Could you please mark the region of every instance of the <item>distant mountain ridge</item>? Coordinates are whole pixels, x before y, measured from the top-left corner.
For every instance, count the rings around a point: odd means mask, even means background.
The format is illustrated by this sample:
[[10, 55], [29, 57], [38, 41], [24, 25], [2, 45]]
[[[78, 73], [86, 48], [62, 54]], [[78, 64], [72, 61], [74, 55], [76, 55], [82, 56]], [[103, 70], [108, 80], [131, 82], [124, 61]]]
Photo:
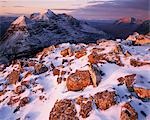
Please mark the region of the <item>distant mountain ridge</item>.
[[66, 42], [75, 43], [83, 42], [84, 43], [93, 42], [101, 38], [109, 38], [109, 35], [90, 26], [85, 22], [80, 21], [66, 14], [60, 14], [56, 15], [56, 14], [49, 10], [48, 10], [43, 13], [37, 13], [31, 14], [29, 18], [25, 16], [21, 16], [19, 17], [14, 21], [12, 23], [5, 34], [1, 40], [0, 45], [0, 56], [5, 56], [5, 59], [1, 61], [6, 61], [6, 59], [12, 59], [16, 57], [19, 57], [28, 55], [41, 49], [50, 45], [55, 45], [57, 44]]

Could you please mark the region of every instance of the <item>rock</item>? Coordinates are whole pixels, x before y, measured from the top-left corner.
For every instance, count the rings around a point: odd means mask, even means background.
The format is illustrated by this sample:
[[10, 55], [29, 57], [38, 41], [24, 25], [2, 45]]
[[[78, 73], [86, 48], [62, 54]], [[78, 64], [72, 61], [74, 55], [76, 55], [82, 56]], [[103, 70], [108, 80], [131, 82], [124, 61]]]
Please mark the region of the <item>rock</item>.
[[24, 92], [25, 90], [25, 86], [21, 85], [16, 87], [15, 92], [16, 94], [20, 94]]
[[20, 98], [18, 98], [10, 97], [10, 99], [8, 103], [6, 104], [11, 105], [13, 105], [17, 103], [18, 101], [19, 103]]
[[30, 98], [29, 97], [25, 97], [21, 99], [19, 105], [21, 107], [23, 107], [30, 102]]
[[81, 50], [75, 52], [75, 57], [79, 59], [80, 58], [86, 55], [87, 54], [85, 49], [81, 49]]
[[54, 76], [57, 75], [59, 76], [60, 74], [60, 70], [56, 68], [53, 69], [53, 74]]
[[131, 88], [135, 80], [136, 74], [132, 74], [130, 75], [126, 75], [125, 77], [121, 77], [117, 79], [121, 84], [125, 84], [128, 88]]
[[150, 65], [150, 63], [148, 62], [142, 62], [135, 59], [130, 59], [130, 64], [135, 67], [138, 67], [146, 65]]
[[97, 54], [96, 52], [92, 52], [88, 57], [89, 60], [88, 60], [91, 64], [104, 63], [103, 60], [105, 60], [105, 54]]
[[99, 109], [104, 110], [105, 110], [116, 104], [116, 100], [115, 99], [116, 95], [114, 91], [113, 92], [109, 91], [106, 90], [106, 91], [96, 93], [94, 96], [94, 99], [96, 104]]
[[89, 67], [89, 71], [91, 76], [92, 82], [94, 87], [98, 86], [99, 82], [100, 84], [101, 78], [101, 72], [99, 68], [96, 64], [90, 64]]
[[71, 56], [72, 55], [72, 51], [71, 48], [67, 48], [67, 49], [62, 50], [60, 54], [64, 57], [68, 56], [66, 55]]
[[88, 70], [82, 71], [77, 70], [76, 72], [71, 74], [67, 79], [67, 83], [66, 84], [69, 91], [77, 91], [82, 90], [89, 85], [91, 85], [91, 79], [90, 74]]
[[36, 74], [36, 75], [44, 73], [48, 71], [48, 69], [44, 64], [40, 63], [38, 65], [37, 63], [34, 67], [35, 71], [34, 70], [34, 74]]
[[137, 120], [138, 118], [138, 117], [137, 113], [134, 109], [130, 104], [131, 103], [126, 103], [122, 106], [121, 110], [121, 114], [120, 119], [123, 120]]
[[82, 115], [82, 118], [87, 118], [90, 114], [91, 109], [92, 111], [92, 100], [88, 98], [84, 98], [83, 96], [78, 96], [80, 97], [76, 98], [76, 103], [80, 105], [80, 112], [79, 113], [81, 117]]
[[79, 120], [76, 116], [77, 112], [75, 108], [75, 105], [74, 105], [72, 100], [66, 99], [58, 101], [56, 101], [56, 102], [50, 113], [49, 120]]
[[18, 82], [20, 77], [20, 72], [19, 72], [15, 70], [11, 72], [8, 76], [8, 80], [9, 84], [16, 84], [17, 80]]
[[134, 92], [141, 98], [146, 99], [150, 99], [150, 89], [147, 89], [138, 87], [134, 87]]

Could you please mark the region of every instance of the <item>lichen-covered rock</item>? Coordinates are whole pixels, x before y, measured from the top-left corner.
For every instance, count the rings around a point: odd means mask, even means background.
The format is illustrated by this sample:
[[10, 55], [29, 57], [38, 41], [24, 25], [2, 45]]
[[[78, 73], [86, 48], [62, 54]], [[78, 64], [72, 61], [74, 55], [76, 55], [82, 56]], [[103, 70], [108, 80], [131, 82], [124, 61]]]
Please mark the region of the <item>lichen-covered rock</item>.
[[96, 104], [99, 109], [104, 110], [105, 110], [116, 104], [116, 95], [114, 91], [106, 91], [108, 90], [105, 91], [96, 93], [94, 96], [94, 99]]
[[41, 74], [46, 72], [47, 70], [48, 72], [48, 69], [44, 64], [40, 63], [38, 65], [37, 63], [34, 67], [35, 71], [34, 70], [34, 74]]
[[20, 72], [19, 72], [15, 70], [11, 72], [8, 76], [8, 83], [11, 84], [16, 84], [17, 80], [18, 81], [20, 77]]
[[20, 98], [16, 97], [18, 98], [10, 97], [10, 99], [8, 103], [6, 104], [11, 105], [13, 105], [18, 102], [19, 102]]
[[76, 116], [77, 112], [75, 108], [75, 106], [72, 100], [66, 99], [58, 101], [56, 101], [56, 102], [50, 113], [49, 120], [79, 120]]
[[137, 120], [138, 118], [138, 117], [137, 113], [134, 109], [130, 104], [131, 103], [126, 103], [122, 106], [120, 119], [123, 120]]
[[91, 84], [91, 78], [90, 74], [88, 70], [82, 71], [77, 70], [76, 72], [71, 74], [67, 79], [67, 83], [66, 84], [69, 91], [77, 91], [82, 90], [86, 87]]

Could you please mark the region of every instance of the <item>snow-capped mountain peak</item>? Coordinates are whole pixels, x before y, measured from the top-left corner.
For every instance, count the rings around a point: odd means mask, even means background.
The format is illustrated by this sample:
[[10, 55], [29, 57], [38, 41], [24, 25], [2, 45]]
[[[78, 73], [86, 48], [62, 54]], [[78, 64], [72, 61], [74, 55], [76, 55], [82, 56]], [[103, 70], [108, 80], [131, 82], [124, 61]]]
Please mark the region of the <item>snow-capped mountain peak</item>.
[[56, 16], [49, 8], [48, 10], [47, 10], [43, 12], [35, 13], [31, 14], [30, 18], [33, 20], [46, 20], [46, 21], [50, 19], [51, 17]]
[[14, 25], [25, 26], [31, 22], [31, 20], [25, 16], [21, 16], [17, 18], [12, 24]]

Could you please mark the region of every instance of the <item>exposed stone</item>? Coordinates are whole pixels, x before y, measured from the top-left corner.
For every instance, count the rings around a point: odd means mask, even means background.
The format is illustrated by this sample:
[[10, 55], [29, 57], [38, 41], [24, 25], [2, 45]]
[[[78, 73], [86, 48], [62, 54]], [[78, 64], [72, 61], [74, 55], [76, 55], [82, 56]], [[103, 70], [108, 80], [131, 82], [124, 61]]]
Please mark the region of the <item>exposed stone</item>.
[[123, 120], [137, 120], [138, 118], [138, 117], [137, 113], [134, 109], [130, 104], [131, 103], [127, 103], [122, 106], [120, 119]]
[[146, 65], [150, 65], [150, 63], [148, 62], [142, 62], [135, 59], [130, 59], [130, 64], [135, 67], [138, 67]]
[[86, 87], [91, 84], [91, 79], [90, 74], [88, 70], [82, 71], [77, 70], [76, 72], [71, 74], [67, 79], [67, 83], [66, 84], [69, 91], [77, 91], [82, 90]]
[[21, 99], [19, 105], [21, 107], [23, 107], [30, 102], [30, 98], [29, 97], [25, 97]]
[[129, 75], [124, 76], [126, 77], [121, 77], [117, 79], [121, 84], [125, 84], [128, 88], [132, 87], [133, 84], [135, 80], [136, 74], [133, 74]]
[[75, 52], [75, 57], [79, 59], [80, 58], [86, 55], [87, 54], [85, 49], [81, 49], [81, 50]]
[[57, 75], [59, 76], [60, 74], [60, 70], [56, 68], [53, 69], [53, 74], [54, 76]]
[[146, 99], [146, 98], [150, 99], [150, 89], [147, 89], [138, 87], [134, 87], [134, 92], [141, 98]]
[[64, 57], [68, 56], [66, 55], [71, 56], [72, 54], [72, 50], [69, 48], [62, 50], [60, 54]]
[[90, 64], [89, 67], [89, 71], [91, 76], [92, 82], [94, 87], [98, 86], [99, 82], [100, 84], [101, 78], [101, 72], [99, 68], [96, 64]]
[[16, 94], [20, 94], [24, 92], [25, 90], [25, 86], [21, 85], [16, 87], [15, 92]]
[[49, 120], [79, 120], [76, 116], [77, 112], [75, 108], [75, 106], [72, 100], [66, 99], [58, 101], [57, 101], [52, 109], [50, 113]]
[[9, 84], [16, 84], [17, 80], [18, 81], [20, 77], [20, 72], [19, 72], [15, 70], [11, 72], [8, 76], [8, 80]]
[[105, 90], [107, 91], [100, 92], [95, 94], [94, 97], [95, 102], [98, 108], [102, 110], [105, 110], [116, 104], [116, 100], [114, 99], [116, 99], [116, 95], [114, 91], [113, 92], [109, 91]]
[[48, 72], [48, 69], [44, 64], [40, 63], [38, 65], [37, 63], [34, 67], [35, 71], [34, 70], [34, 74], [41, 74], [46, 72], [47, 70]]
[[20, 98], [18, 98], [10, 97], [10, 99], [8, 103], [6, 104], [10, 105], [13, 105], [18, 102], [19, 102]]
[[92, 111], [92, 100], [88, 98], [82, 97], [84, 96], [78, 96], [80, 97], [76, 98], [76, 103], [80, 105], [80, 112], [79, 113], [81, 117], [82, 115], [82, 118], [87, 118], [90, 114], [91, 109]]

